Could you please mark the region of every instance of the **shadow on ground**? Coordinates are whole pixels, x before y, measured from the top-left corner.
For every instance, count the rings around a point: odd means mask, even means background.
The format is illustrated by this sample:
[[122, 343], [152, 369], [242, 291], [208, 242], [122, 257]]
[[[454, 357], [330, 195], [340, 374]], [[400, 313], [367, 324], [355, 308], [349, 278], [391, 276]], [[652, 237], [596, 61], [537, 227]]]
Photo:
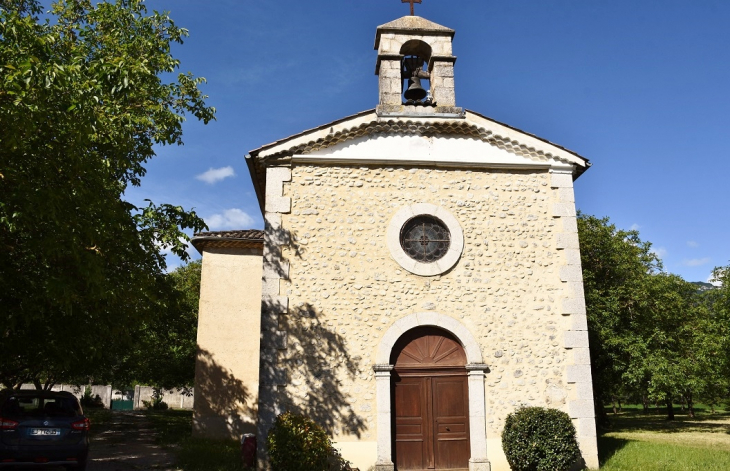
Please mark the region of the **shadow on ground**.
[[697, 418], [690, 418], [678, 412], [674, 420], [666, 420], [666, 415], [661, 411], [648, 413], [635, 411], [629, 411], [609, 416], [610, 426], [603, 432], [642, 432], [673, 433], [686, 432], [721, 433], [730, 434], [730, 413], [718, 413], [714, 414], [706, 413], [697, 414]]
[[134, 411], [120, 411], [114, 412], [109, 422], [100, 426], [97, 430], [92, 432], [88, 471], [116, 471], [139, 470], [175, 470], [173, 453], [156, 444], [156, 431], [147, 418], [142, 412]]
[[612, 437], [600, 436], [598, 439], [598, 454], [599, 462], [601, 466], [607, 462], [611, 458], [625, 446], [629, 443], [630, 440]]

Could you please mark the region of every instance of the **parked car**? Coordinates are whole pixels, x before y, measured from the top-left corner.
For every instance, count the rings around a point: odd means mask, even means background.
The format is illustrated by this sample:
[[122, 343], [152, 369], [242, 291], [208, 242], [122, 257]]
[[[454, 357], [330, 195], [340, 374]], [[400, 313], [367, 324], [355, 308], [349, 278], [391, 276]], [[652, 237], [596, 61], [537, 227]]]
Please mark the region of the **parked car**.
[[68, 469], [86, 470], [89, 445], [88, 433], [90, 425], [89, 419], [85, 417], [77, 398], [69, 392], [61, 392], [30, 390], [5, 390], [0, 393], [0, 469], [6, 467], [32, 465], [64, 466]]

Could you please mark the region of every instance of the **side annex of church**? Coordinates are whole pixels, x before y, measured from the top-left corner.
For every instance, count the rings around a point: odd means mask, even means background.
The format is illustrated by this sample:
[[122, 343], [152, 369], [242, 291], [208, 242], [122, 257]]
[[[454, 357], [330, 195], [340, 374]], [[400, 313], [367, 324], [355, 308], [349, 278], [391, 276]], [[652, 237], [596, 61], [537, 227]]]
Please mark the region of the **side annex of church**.
[[261, 467], [266, 467], [265, 437], [277, 414], [288, 410], [308, 415], [325, 428], [344, 457], [361, 470], [509, 470], [499, 438], [507, 415], [522, 405], [553, 407], [568, 412], [575, 425], [583, 459], [590, 468], [598, 467], [590, 361], [573, 183], [591, 165], [585, 158], [559, 146], [456, 105], [453, 45], [454, 31], [417, 16], [406, 16], [377, 28], [376, 40], [379, 99], [377, 107], [255, 149], [245, 157], [265, 221], [265, 229], [196, 234], [192, 242], [203, 256], [196, 373], [194, 431], [199, 435], [240, 438], [243, 433], [257, 434]]

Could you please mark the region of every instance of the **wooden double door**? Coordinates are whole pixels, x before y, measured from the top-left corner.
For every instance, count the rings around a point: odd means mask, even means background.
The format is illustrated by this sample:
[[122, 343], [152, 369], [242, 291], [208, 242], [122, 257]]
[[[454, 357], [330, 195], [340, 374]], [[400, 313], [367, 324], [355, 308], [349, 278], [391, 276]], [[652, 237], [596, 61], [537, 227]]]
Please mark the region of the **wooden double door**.
[[468, 388], [463, 347], [454, 339], [441, 330], [433, 328], [422, 328], [405, 334], [399, 349], [394, 349], [395, 363], [392, 392], [394, 437], [394, 460], [397, 471], [416, 470], [467, 470], [470, 455], [468, 396]]

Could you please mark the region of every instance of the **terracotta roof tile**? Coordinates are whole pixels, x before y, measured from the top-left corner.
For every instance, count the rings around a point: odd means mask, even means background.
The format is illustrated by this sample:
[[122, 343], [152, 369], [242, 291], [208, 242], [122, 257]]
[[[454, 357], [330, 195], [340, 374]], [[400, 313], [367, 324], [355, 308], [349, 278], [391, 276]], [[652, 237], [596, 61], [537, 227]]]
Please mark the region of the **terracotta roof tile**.
[[263, 248], [264, 231], [260, 230], [231, 230], [227, 231], [217, 231], [203, 232], [195, 234], [191, 241], [192, 245], [202, 254], [204, 249], [225, 248], [247, 249], [262, 250]]
[[250, 230], [240, 230], [218, 231], [203, 232], [195, 234], [194, 237], [201, 237], [209, 238], [214, 237], [224, 239], [233, 239], [256, 240], [263, 240], [264, 236], [264, 231], [262, 230], [248, 229]]

